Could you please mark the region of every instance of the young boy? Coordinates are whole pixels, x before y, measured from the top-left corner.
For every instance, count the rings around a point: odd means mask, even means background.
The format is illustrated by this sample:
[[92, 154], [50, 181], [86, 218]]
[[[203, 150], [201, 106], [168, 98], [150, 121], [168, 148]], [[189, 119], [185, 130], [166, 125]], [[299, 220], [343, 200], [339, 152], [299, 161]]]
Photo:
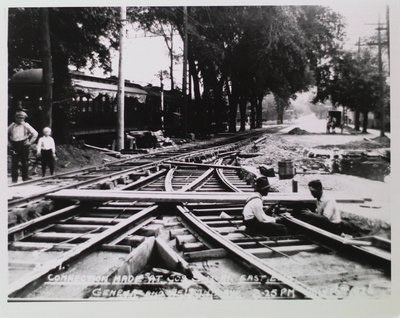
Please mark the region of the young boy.
[[55, 144], [54, 140], [51, 136], [51, 128], [47, 127], [46, 126], [43, 130], [43, 137], [39, 138], [39, 139], [37, 147], [37, 157], [41, 157], [42, 173], [42, 177], [46, 176], [45, 175], [47, 166], [49, 167], [51, 175], [55, 174], [54, 173], [54, 169], [56, 156], [55, 151]]

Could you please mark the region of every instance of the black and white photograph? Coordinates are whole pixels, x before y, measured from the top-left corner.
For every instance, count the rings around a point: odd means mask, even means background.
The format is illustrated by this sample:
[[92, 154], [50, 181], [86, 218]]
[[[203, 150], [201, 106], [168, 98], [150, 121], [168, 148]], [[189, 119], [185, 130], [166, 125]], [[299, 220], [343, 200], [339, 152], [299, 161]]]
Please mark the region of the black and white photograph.
[[[99, 304], [131, 306], [189, 301], [199, 305], [229, 301], [255, 301], [264, 308], [286, 306], [306, 300], [351, 304], [394, 300], [393, 278], [400, 274], [391, 261], [397, 242], [392, 249], [392, 223], [396, 222], [393, 202], [396, 162], [392, 155], [393, 89], [393, 63], [399, 62], [392, 48], [398, 29], [392, 25], [398, 16], [398, 5], [390, 1], [335, 1], [319, 4], [148, 4], [127, 3], [59, 5], [55, 3], [6, 6], [4, 59], [3, 138], [4, 185], [4, 233], [6, 269], [5, 300], [8, 306], [30, 304]], [[386, 308], [387, 314], [400, 315], [396, 308]], [[345, 317], [358, 317], [362, 315], [348, 312]]]

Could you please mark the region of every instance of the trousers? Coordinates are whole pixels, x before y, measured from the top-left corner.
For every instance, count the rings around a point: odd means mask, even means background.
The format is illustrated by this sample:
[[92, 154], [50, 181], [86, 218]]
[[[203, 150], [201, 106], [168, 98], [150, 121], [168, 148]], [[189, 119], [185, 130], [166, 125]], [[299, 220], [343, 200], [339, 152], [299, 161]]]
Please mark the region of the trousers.
[[283, 236], [288, 235], [287, 229], [284, 225], [275, 223], [267, 223], [259, 222], [255, 217], [249, 220], [245, 220], [244, 223], [246, 227], [246, 231], [252, 234], [256, 234], [268, 236]]
[[30, 147], [31, 146], [23, 144], [26, 142], [22, 141], [17, 141], [19, 142], [12, 142], [11, 168], [12, 182], [16, 182], [18, 181], [19, 171], [19, 165], [21, 162], [21, 172], [23, 181], [26, 181], [28, 178], [28, 167], [29, 153]]
[[340, 223], [333, 223], [329, 221], [329, 219], [324, 216], [314, 213], [308, 210], [303, 210], [293, 214], [294, 217], [299, 219], [310, 224], [320, 228], [326, 230], [335, 234], [341, 234], [342, 230], [342, 224]]
[[42, 171], [42, 175], [44, 178], [46, 171], [46, 170], [48, 166], [50, 170], [50, 174], [53, 175], [54, 173], [54, 168], [55, 164], [53, 154], [51, 149], [49, 150], [41, 150], [41, 161]]

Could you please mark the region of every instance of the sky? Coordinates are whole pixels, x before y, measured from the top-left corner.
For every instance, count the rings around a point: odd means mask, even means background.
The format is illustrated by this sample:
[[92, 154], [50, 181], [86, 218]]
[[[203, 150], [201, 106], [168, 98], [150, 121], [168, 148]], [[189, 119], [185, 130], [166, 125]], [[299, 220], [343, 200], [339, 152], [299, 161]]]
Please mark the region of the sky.
[[[148, 83], [159, 86], [160, 82], [156, 75], [161, 70], [169, 70], [169, 63], [168, 50], [162, 37], [143, 37], [143, 31], [135, 31], [131, 29], [128, 33], [125, 52], [126, 56], [125, 78], [141, 85], [147, 85]], [[359, 38], [368, 37], [376, 33], [375, 25], [366, 25], [369, 23], [377, 23], [380, 16], [381, 22], [385, 22], [386, 16], [386, 7], [387, 1], [376, 0], [352, 1], [331, 0], [320, 4], [330, 6], [334, 11], [339, 13], [345, 18], [346, 26], [346, 33], [345, 48], [351, 50], [357, 50], [356, 44]], [[182, 64], [179, 63], [174, 66], [174, 81], [180, 88], [182, 80]], [[119, 56], [118, 52], [113, 52], [112, 63], [113, 75], [118, 75], [118, 60]], [[175, 36], [174, 45], [178, 54], [182, 54], [182, 42], [179, 36]], [[170, 89], [169, 79], [164, 81], [165, 89]], [[96, 70], [93, 75], [102, 76], [102, 70]]]

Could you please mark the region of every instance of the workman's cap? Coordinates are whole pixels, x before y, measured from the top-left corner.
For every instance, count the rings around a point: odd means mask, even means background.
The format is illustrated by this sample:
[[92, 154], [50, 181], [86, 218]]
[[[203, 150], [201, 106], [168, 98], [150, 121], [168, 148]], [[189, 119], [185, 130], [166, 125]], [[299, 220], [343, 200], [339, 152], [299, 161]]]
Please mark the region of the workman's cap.
[[27, 118], [28, 117], [27, 113], [26, 113], [23, 111], [19, 111], [15, 113], [15, 116], [16, 118], [19, 117]]
[[261, 190], [270, 188], [270, 185], [267, 177], [258, 177], [255, 182], [255, 186], [256, 190]]

